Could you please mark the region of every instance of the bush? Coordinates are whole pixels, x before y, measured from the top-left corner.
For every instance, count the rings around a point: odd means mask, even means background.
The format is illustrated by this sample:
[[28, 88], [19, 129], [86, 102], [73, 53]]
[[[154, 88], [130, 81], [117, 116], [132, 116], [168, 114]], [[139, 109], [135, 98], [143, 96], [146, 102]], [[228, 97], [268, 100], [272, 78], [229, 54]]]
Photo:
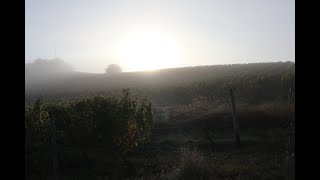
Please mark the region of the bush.
[[[56, 126], [57, 140], [59, 145], [66, 145], [67, 147], [78, 148], [85, 152], [85, 149], [101, 146], [115, 158], [124, 158], [126, 154], [138, 146], [148, 142], [153, 128], [153, 119], [152, 115], [151, 102], [145, 99], [132, 99], [129, 89], [124, 89], [122, 99], [111, 97], [98, 96], [91, 98], [87, 98], [73, 102], [66, 102], [55, 104], [44, 104], [42, 99], [37, 100], [32, 106], [26, 106], [25, 116], [26, 147], [25, 152], [27, 164], [29, 169], [41, 169], [37, 172], [44, 172], [41, 168], [51, 164], [50, 147], [51, 128], [49, 119], [54, 119]], [[45, 157], [49, 160], [44, 161]]]
[[49, 116], [47, 111], [45, 111], [43, 104], [43, 99], [41, 98], [35, 102], [33, 106], [26, 106], [25, 109], [25, 160], [26, 176], [33, 176], [34, 174], [41, 175], [47, 172], [50, 168], [50, 133]]

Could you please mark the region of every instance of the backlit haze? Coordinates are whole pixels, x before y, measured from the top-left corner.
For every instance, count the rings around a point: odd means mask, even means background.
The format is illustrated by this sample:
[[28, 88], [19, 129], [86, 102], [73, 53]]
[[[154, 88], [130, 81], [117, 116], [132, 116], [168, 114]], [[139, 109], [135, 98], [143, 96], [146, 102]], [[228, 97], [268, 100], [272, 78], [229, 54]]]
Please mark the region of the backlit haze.
[[76, 71], [96, 73], [103, 73], [105, 68], [110, 64], [119, 64], [124, 71], [137, 71], [176, 67], [221, 64], [284, 61], [295, 61], [295, 24], [294, 20], [295, 8], [294, 0], [151, 0], [70, 0], [26, 0], [25, 33], [25, 62], [29, 63], [38, 58], [49, 59], [57, 57], [72, 65]]

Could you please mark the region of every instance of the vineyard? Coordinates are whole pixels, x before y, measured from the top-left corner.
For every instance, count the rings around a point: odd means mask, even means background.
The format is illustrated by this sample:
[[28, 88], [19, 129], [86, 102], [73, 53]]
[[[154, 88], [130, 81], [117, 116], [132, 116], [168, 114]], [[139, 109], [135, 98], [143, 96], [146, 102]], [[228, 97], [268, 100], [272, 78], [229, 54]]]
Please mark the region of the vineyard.
[[[295, 64], [290, 62], [270, 63], [192, 67], [160, 70], [156, 72], [121, 73], [111, 76], [78, 74], [65, 78], [57, 76], [45, 81], [26, 81], [25, 138], [26, 179], [51, 179], [55, 175], [53, 164], [52, 128], [54, 123], [56, 136], [58, 163], [58, 175], [60, 179], [294, 179], [295, 137]], [[232, 117], [229, 101], [229, 89], [234, 91], [235, 99], [240, 127], [241, 147], [237, 149], [234, 145]]]

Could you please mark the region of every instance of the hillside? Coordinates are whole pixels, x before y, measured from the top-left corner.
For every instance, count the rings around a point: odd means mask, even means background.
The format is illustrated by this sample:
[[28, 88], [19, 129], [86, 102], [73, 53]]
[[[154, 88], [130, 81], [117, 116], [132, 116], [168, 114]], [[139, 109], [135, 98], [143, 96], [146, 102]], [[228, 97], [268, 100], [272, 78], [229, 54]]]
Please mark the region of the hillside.
[[194, 82], [207, 81], [213, 82], [216, 81], [223, 81], [227, 82], [251, 79], [254, 77], [264, 77], [277, 76], [281, 77], [287, 74], [295, 74], [295, 64], [291, 62], [278, 62], [274, 63], [265, 63], [243, 64], [202, 66], [177, 68], [163, 69], [154, 71], [136, 72], [126, 72], [118, 74], [95, 74], [75, 72], [61, 72], [51, 73], [46, 76], [32, 76], [26, 73], [25, 91], [27, 95], [35, 95], [39, 94], [46, 95], [73, 94], [91, 93], [103, 91], [116, 90], [124, 88], [131, 88], [154, 89], [158, 90], [162, 88], [186, 86]]
[[[27, 176], [33, 179], [45, 179], [40, 175], [52, 176], [51, 160], [51, 151], [46, 150], [52, 145], [47, 140], [49, 129], [49, 118], [55, 119], [57, 132], [58, 153], [61, 179], [187, 179], [178, 177], [192, 177], [188, 179], [290, 179], [295, 174], [295, 64], [290, 62], [280, 63], [267, 63], [203, 66], [166, 69], [150, 72], [135, 72], [115, 74], [94, 74], [74, 72], [52, 73], [48, 76], [31, 77], [26, 75], [26, 96], [25, 119]], [[117, 147], [110, 144], [111, 133], [117, 135], [120, 130], [112, 131], [120, 126], [124, 117], [129, 123], [136, 119], [136, 124], [127, 127], [137, 127], [142, 122], [149, 122], [137, 128], [128, 129], [130, 136], [118, 136], [125, 138], [122, 145], [128, 145], [126, 153], [119, 156], [111, 150]], [[234, 143], [233, 118], [229, 103], [229, 91], [231, 87], [234, 91], [238, 122], [240, 127], [241, 146], [236, 148]], [[138, 145], [130, 137], [145, 137], [149, 139]], [[130, 94], [121, 93], [120, 89], [131, 87]], [[144, 104], [143, 110], [136, 106]], [[36, 101], [41, 95], [45, 98]], [[139, 132], [146, 136], [139, 136]], [[95, 95], [108, 95], [106, 97]], [[145, 96], [150, 99], [145, 101]]]

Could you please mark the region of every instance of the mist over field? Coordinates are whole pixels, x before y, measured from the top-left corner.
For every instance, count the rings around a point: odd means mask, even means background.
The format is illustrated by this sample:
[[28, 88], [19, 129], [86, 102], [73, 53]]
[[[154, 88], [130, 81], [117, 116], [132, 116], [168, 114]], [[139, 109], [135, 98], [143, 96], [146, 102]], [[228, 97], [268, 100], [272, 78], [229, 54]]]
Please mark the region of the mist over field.
[[[195, 91], [194, 85], [203, 82], [211, 84], [212, 88], [226, 89], [229, 88], [239, 88], [250, 89], [249, 83], [254, 83], [260, 80], [262, 84], [272, 80], [275, 86], [266, 87], [269, 88], [286, 88], [281, 91], [277, 92], [273, 98], [277, 98], [282, 95], [278, 93], [287, 92], [289, 88], [294, 88], [293, 83], [286, 87], [284, 87], [284, 83], [288, 75], [294, 77], [295, 71], [295, 64], [291, 62], [277, 62], [245, 64], [221, 65], [187, 67], [163, 69], [151, 71], [110, 73], [106, 72], [101, 74], [85, 73], [74, 71], [70, 65], [65, 63], [61, 60], [42, 60], [42, 63], [37, 62], [26, 65], [26, 81], [25, 85], [26, 91], [26, 95], [35, 95], [40, 94], [50, 99], [57, 95], [69, 97], [80, 95], [99, 94], [129, 88], [155, 96], [162, 91], [173, 95], [174, 91], [181, 91], [183, 94], [177, 94], [176, 100], [182, 95], [188, 93], [190, 94], [188, 99], [194, 98], [190, 91]], [[220, 81], [224, 86], [215, 84]], [[207, 93], [212, 94], [218, 93], [213, 91]], [[246, 83], [249, 87], [244, 87]], [[168, 89], [173, 90], [170, 93]]]
[[92, 180], [111, 179], [155, 180], [196, 179], [208, 180], [213, 179], [295, 179], [295, 2], [291, 0], [230, 0], [226, 1], [210, 0], [164, 0], [158, 1], [136, 0], [102, 1], [98, 0], [68, 1], [57, 0], [53, 1], [26, 0], [25, 43], [25, 178], [30, 180], [57, 179], [88, 179]]

